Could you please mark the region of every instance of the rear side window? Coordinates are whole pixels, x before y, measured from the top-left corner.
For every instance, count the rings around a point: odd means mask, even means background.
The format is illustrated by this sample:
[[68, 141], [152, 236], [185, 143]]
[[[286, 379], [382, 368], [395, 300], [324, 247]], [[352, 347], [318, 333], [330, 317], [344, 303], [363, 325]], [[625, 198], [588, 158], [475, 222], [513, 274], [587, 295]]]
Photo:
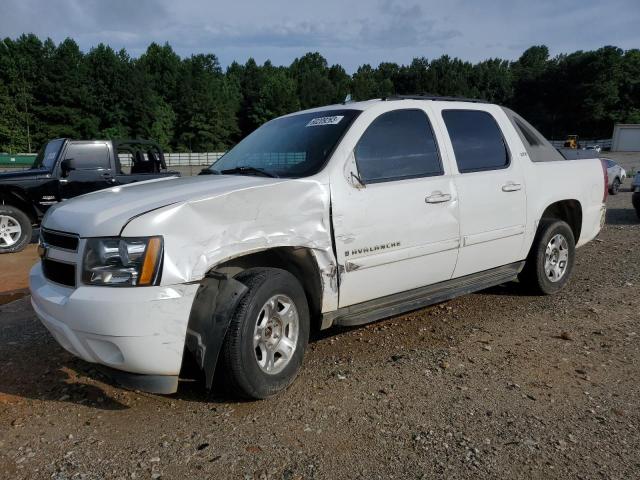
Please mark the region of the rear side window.
[[397, 110], [382, 114], [372, 122], [359, 141], [355, 149], [355, 157], [361, 179], [366, 183], [372, 183], [444, 174], [437, 146], [430, 123], [425, 112], [418, 110]]
[[444, 110], [442, 114], [452, 143], [459, 171], [462, 173], [491, 170], [506, 168], [509, 164], [509, 155], [501, 132], [494, 118], [488, 112], [471, 110]]
[[85, 144], [71, 144], [68, 149], [65, 155], [65, 159], [73, 159], [73, 164], [74, 168], [79, 170], [98, 169], [109, 169], [109, 152], [106, 144], [94, 143], [89, 143]]

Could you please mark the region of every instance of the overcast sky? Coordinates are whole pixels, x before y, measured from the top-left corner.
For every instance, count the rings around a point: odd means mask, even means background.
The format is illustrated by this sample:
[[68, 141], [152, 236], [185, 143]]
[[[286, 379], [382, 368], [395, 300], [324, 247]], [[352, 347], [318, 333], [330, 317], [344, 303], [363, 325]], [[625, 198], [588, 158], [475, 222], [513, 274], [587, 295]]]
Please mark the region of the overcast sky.
[[0, 37], [15, 37], [28, 32], [60, 41], [67, 37], [74, 38], [85, 51], [103, 41], [116, 49], [126, 48], [132, 56], [139, 56], [150, 42], [169, 42], [181, 56], [197, 53], [215, 53], [223, 65], [253, 57], [260, 63], [267, 59], [277, 64], [288, 64], [295, 58], [309, 51], [320, 51], [331, 64], [340, 63], [351, 73], [364, 62], [377, 66], [382, 60], [408, 64], [417, 55], [432, 58], [445, 54], [472, 61], [495, 57], [515, 59], [528, 47], [535, 44], [547, 44], [553, 54], [597, 48], [606, 45], [615, 45], [624, 49], [640, 48], [640, 0], [497, 0], [493, 1], [471, 0], [242, 0], [226, 1], [203, 0], [0, 0]]

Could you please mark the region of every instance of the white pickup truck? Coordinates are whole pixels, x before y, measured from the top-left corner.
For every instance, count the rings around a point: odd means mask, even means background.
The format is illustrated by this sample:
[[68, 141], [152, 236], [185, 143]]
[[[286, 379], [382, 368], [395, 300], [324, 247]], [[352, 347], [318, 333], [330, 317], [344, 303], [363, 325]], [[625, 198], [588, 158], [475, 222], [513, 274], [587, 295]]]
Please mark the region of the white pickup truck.
[[565, 160], [530, 124], [509, 109], [487, 103], [440, 97], [393, 97], [357, 103], [346, 103], [295, 113], [268, 122], [237, 145], [199, 177], [154, 180], [95, 192], [55, 205], [43, 219], [39, 262], [29, 274], [33, 309], [62, 347], [86, 361], [103, 365], [124, 386], [160, 393], [175, 392], [184, 355], [191, 355], [204, 372], [206, 386], [210, 388], [216, 371], [226, 387], [239, 396], [262, 399], [287, 387], [299, 371], [310, 331], [338, 325], [360, 325], [519, 278], [520, 283], [543, 294], [554, 294], [566, 284], [574, 264], [575, 249], [593, 239], [603, 225], [607, 192], [606, 170], [599, 159]]

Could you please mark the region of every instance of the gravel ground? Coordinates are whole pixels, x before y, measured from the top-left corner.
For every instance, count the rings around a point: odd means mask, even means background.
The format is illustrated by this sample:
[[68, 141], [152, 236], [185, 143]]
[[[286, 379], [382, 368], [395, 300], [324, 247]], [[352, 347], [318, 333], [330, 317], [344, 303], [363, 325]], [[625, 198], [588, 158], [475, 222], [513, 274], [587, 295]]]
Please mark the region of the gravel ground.
[[64, 352], [37, 321], [26, 297], [0, 307], [0, 477], [21, 479], [176, 478], [511, 478], [632, 479], [640, 476], [640, 355], [638, 343], [640, 332], [640, 226], [630, 205], [629, 192], [609, 199], [608, 223], [598, 239], [579, 250], [573, 279], [563, 292], [550, 298], [523, 295], [515, 282], [361, 328], [332, 330], [311, 342], [300, 377], [285, 393], [265, 401], [240, 403], [219, 395], [206, 395], [200, 382], [184, 382], [177, 395], [159, 396], [118, 389], [92, 367]]

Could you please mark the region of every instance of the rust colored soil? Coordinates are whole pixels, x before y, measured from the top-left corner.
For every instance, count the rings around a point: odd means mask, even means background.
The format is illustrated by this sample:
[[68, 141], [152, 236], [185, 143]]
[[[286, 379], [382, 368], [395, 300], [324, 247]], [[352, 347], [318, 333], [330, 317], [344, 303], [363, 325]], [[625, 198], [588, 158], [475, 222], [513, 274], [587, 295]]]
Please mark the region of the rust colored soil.
[[28, 274], [31, 268], [38, 260], [37, 249], [37, 245], [33, 244], [21, 252], [17, 253], [0, 255], [0, 305], [16, 300], [28, 293]]

